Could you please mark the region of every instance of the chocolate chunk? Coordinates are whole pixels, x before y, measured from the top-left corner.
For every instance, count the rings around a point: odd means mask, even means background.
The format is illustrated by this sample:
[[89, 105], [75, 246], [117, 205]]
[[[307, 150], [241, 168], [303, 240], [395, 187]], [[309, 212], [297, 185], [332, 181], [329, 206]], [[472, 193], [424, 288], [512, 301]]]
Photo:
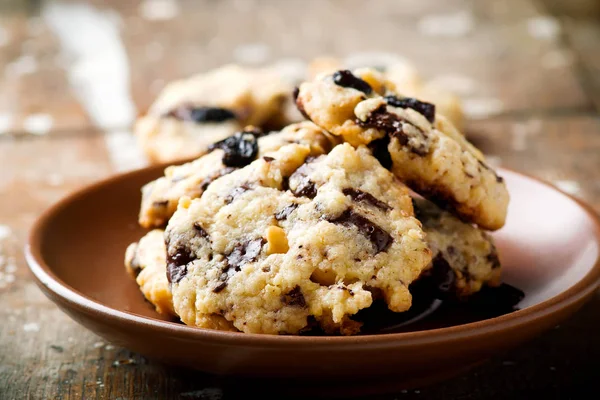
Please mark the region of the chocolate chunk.
[[493, 269], [496, 269], [501, 267], [501, 265], [496, 247], [492, 244], [492, 249], [490, 253], [486, 256], [487, 261], [491, 263]]
[[369, 193], [356, 189], [350, 188], [346, 188], [342, 190], [343, 194], [351, 197], [355, 201], [361, 202], [365, 202], [370, 204], [385, 211], [392, 209], [388, 204], [379, 200]]
[[300, 287], [297, 284], [292, 290], [281, 296], [281, 301], [285, 304], [291, 306], [306, 307], [306, 302], [303, 294]]
[[300, 90], [298, 86], [297, 86], [295, 87], [294, 87], [292, 95], [293, 95], [293, 98], [295, 102], [297, 101], [299, 93], [299, 89]]
[[275, 219], [279, 221], [287, 219], [290, 214], [298, 207], [298, 204], [294, 203], [291, 204], [285, 207], [274, 215]]
[[317, 188], [315, 184], [307, 175], [308, 169], [308, 165], [317, 158], [312, 157], [308, 157], [303, 165], [299, 168], [290, 176], [289, 180], [294, 188], [289, 187], [293, 194], [297, 197], [302, 197], [314, 198], [317, 194]]
[[304, 118], [310, 121], [312, 120], [306, 112], [303, 104], [301, 100], [296, 97], [295, 103], [298, 110]]
[[161, 208], [166, 207], [169, 203], [168, 199], [163, 201], [155, 201], [152, 203], [153, 207]]
[[311, 181], [308, 177], [304, 176], [300, 181], [297, 186], [295, 190], [292, 190], [292, 193], [297, 197], [307, 197], [311, 199], [316, 197], [317, 191], [315, 183]]
[[228, 109], [216, 107], [196, 107], [189, 105], [184, 105], [173, 110], [166, 114], [166, 116], [186, 121], [190, 121], [198, 123], [222, 122], [229, 120], [236, 119], [236, 115]]
[[132, 273], [133, 273], [136, 278], [142, 270], [139, 260], [138, 255], [138, 249], [139, 245], [135, 243], [135, 249], [134, 249], [132, 258], [130, 259], [128, 263]]
[[175, 249], [173, 254], [170, 250], [167, 255], [167, 278], [170, 283], [177, 283], [183, 279], [187, 274], [187, 264], [197, 259], [196, 257], [190, 249], [184, 246], [182, 246]]
[[230, 193], [225, 199], [225, 204], [229, 204], [242, 194], [249, 190], [253, 189], [252, 188], [249, 183], [243, 183], [242, 185], [233, 189]]
[[222, 291], [227, 286], [227, 282], [220, 282], [213, 290], [214, 293], [218, 293]]
[[229, 167], [225, 167], [227, 168], [222, 168], [203, 180], [200, 184], [200, 188], [202, 189], [203, 193], [213, 181], [236, 170], [238, 168]]
[[231, 167], [243, 167], [255, 160], [258, 153], [258, 149], [257, 134], [253, 131], [242, 131], [210, 145], [208, 149], [210, 151], [217, 149], [221, 149], [225, 152], [222, 161], [224, 165]]
[[341, 70], [333, 73], [333, 81], [336, 85], [344, 87], [351, 88], [358, 90], [368, 95], [372, 93], [372, 89], [370, 85], [365, 81], [355, 76], [351, 71], [347, 70]]
[[[425, 156], [428, 152], [427, 135], [419, 128], [413, 125], [396, 114], [388, 112], [384, 105], [371, 112], [366, 121], [357, 120], [358, 124], [364, 127], [378, 129], [393, 137], [397, 138], [401, 145], [406, 147], [412, 152], [420, 156]], [[418, 136], [417, 140], [410, 141], [411, 137], [404, 131], [403, 124], [407, 124], [413, 127]]]
[[429, 122], [433, 123], [435, 119], [435, 105], [425, 102], [420, 101], [416, 99], [407, 97], [402, 98], [392, 95], [384, 97], [385, 101], [391, 106], [401, 108], [410, 108], [418, 112], [424, 116]]
[[386, 169], [390, 170], [392, 166], [392, 161], [388, 146], [390, 142], [390, 137], [387, 135], [382, 138], [372, 141], [368, 146], [371, 151], [373, 155], [380, 163]]
[[275, 161], [275, 158], [267, 156], [265, 156], [264, 155], [263, 160], [269, 163], [273, 161], [274, 159]]
[[242, 266], [250, 262], [256, 261], [261, 251], [263, 244], [266, 242], [264, 238], [258, 238], [236, 246], [231, 253], [226, 256], [229, 266], [238, 270]]
[[210, 241], [209, 235], [203, 227], [197, 222], [196, 221], [193, 225], [193, 226], [198, 233], [200, 237], [202, 237]]
[[393, 241], [393, 238], [385, 231], [377, 225], [368, 219], [350, 209], [348, 209], [339, 216], [332, 219], [328, 219], [329, 222], [346, 226], [355, 226], [359, 232], [369, 238], [373, 245], [377, 253], [387, 250]]

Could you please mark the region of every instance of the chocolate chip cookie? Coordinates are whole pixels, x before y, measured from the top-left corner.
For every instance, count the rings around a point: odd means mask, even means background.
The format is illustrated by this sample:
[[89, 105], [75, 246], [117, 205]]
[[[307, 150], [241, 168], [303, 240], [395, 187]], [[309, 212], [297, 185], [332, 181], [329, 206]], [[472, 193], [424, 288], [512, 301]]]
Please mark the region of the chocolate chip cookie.
[[436, 114], [434, 105], [417, 99], [398, 96], [387, 91], [385, 80], [379, 72], [371, 69], [362, 69], [354, 71], [342, 70], [300, 85], [296, 99], [298, 108], [311, 120], [326, 130], [341, 137], [354, 146], [368, 145], [380, 162], [413, 190], [444, 208], [451, 210], [463, 219], [477, 224], [484, 229], [494, 230], [502, 227], [505, 221], [509, 197], [504, 181], [486, 162], [482, 154], [476, 149], [443, 117]]
[[421, 223], [426, 234], [427, 243], [432, 251], [432, 263], [423, 275], [434, 274], [442, 277], [447, 287], [443, 289], [459, 298], [465, 298], [479, 291], [484, 285], [491, 286], [498, 286], [501, 282], [501, 266], [496, 247], [492, 238], [489, 234], [468, 223], [463, 222], [448, 212], [441, 209], [425, 199], [413, 198], [415, 214]]
[[155, 162], [166, 162], [198, 156], [206, 152], [209, 144], [229, 136], [248, 125], [262, 126], [277, 118], [281, 119], [287, 99], [291, 96], [292, 86], [268, 68], [257, 69], [245, 68], [235, 65], [226, 65], [211, 71], [174, 82], [166, 86], [146, 114], [135, 123], [135, 133], [141, 146], [149, 158]]
[[[327, 153], [339, 142], [338, 138], [327, 133], [313, 123], [307, 121], [290, 125], [279, 132], [266, 136], [261, 136], [261, 132], [255, 129], [249, 128], [241, 133], [214, 145], [211, 152], [194, 161], [178, 166], [171, 166], [165, 169], [165, 176], [146, 184], [142, 189], [142, 199], [139, 220], [141, 226], [148, 228], [164, 226], [175, 211], [180, 198], [186, 196], [192, 199], [200, 197], [212, 181], [237, 169], [261, 157], [269, 158], [268, 153], [275, 151], [285, 145], [292, 143], [304, 144], [308, 147], [312, 156], [316, 156]], [[242, 156], [245, 148], [246, 157]]]
[[312, 158], [309, 145], [294, 142], [212, 182], [199, 199], [182, 198], [166, 229], [167, 257], [167, 276], [171, 284], [175, 310], [185, 324], [208, 328], [207, 318], [223, 318], [241, 331], [250, 333], [295, 334], [310, 328], [312, 320], [328, 333], [354, 334], [359, 330], [361, 324], [351, 319], [353, 315], [371, 305], [374, 298], [383, 298], [391, 311], [402, 312], [411, 307], [411, 297], [408, 287], [431, 262], [431, 252], [427, 246], [420, 223], [413, 217], [412, 201], [407, 188], [375, 159], [365, 147], [355, 149], [347, 144], [339, 144], [328, 154]]
[[339, 70], [365, 68], [376, 69], [385, 80], [387, 89], [398, 96], [417, 98], [435, 104], [437, 112], [451, 121], [460, 131], [464, 123], [464, 114], [462, 104], [459, 97], [429, 80], [424, 79], [415, 67], [409, 62], [399, 57], [379, 57], [375, 54], [365, 54], [361, 56], [351, 57], [344, 59], [340, 59], [332, 57], [319, 57], [312, 60], [308, 66], [309, 78], [313, 79], [323, 74], [332, 74]]
[[166, 276], [166, 249], [163, 235], [165, 231], [156, 229], [149, 232], [136, 243], [133, 243], [127, 248], [125, 258], [125, 265], [128, 272], [136, 281], [146, 299], [155, 306], [156, 311], [162, 314], [172, 316], [176, 315], [174, 310], [170, 286]]

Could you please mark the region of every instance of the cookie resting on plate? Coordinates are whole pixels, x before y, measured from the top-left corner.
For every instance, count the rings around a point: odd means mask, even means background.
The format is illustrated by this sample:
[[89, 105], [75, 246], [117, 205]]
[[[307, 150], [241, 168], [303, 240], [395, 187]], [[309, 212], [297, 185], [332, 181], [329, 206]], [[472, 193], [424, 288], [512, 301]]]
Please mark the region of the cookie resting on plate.
[[459, 299], [467, 297], [477, 292], [485, 285], [494, 287], [501, 284], [501, 265], [493, 239], [489, 234], [474, 226], [460, 220], [450, 213], [441, 209], [425, 199], [415, 198], [413, 202], [416, 218], [421, 222], [426, 235], [427, 242], [432, 252], [432, 263], [423, 275], [432, 274], [450, 276], [447, 290]]
[[[182, 165], [166, 167], [164, 176], [145, 185], [142, 189], [142, 198], [139, 219], [140, 225], [146, 228], [163, 227], [175, 211], [180, 198], [186, 196], [192, 199], [201, 196], [211, 182], [221, 176], [225, 175], [254, 160], [285, 145], [292, 143], [300, 143], [309, 146], [311, 156], [316, 156], [327, 153], [339, 142], [338, 138], [327, 133], [312, 123], [307, 121], [286, 126], [282, 131], [264, 136], [258, 131], [251, 128], [237, 136], [219, 144], [214, 145], [209, 153], [191, 162]], [[247, 157], [232, 157], [233, 152], [239, 150], [240, 146], [249, 149]]]
[[373, 158], [367, 148], [354, 149], [347, 144], [338, 145], [327, 155], [312, 158], [310, 147], [302, 144], [290, 144], [212, 182], [199, 199], [181, 198], [176, 212], [169, 221], [165, 235], [167, 246], [167, 275], [171, 284], [175, 311], [185, 324], [201, 327], [214, 327], [214, 319], [227, 321], [241, 331], [249, 333], [296, 334], [311, 327], [312, 320], [327, 333], [355, 334], [360, 330], [360, 323], [352, 320], [353, 315], [371, 305], [374, 298], [381, 297], [392, 311], [401, 312], [411, 308], [411, 297], [408, 287], [430, 263], [431, 255], [420, 224], [413, 216], [412, 202], [407, 188]]
[[436, 113], [434, 105], [411, 98], [400, 97], [387, 91], [386, 81], [378, 71], [371, 69], [360, 69], [353, 72], [346, 70], [338, 71], [301, 84], [296, 97], [297, 106], [308, 118], [321, 127], [355, 146], [368, 145], [384, 167], [388, 168], [403, 182], [416, 192], [443, 208], [453, 211], [464, 220], [475, 223], [484, 229], [493, 230], [501, 228], [505, 222], [509, 197], [504, 181], [486, 162], [482, 154], [460, 134], [446, 118]]

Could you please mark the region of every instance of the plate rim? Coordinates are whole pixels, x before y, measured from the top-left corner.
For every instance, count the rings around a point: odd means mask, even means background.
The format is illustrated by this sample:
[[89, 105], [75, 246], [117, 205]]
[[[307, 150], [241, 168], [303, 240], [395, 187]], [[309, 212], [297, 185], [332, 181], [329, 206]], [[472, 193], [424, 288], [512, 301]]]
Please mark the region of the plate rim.
[[[272, 335], [253, 333], [231, 332], [188, 326], [184, 324], [156, 319], [109, 307], [86, 296], [64, 282], [53, 273], [52, 269], [45, 261], [41, 253], [42, 233], [45, 227], [55, 215], [75, 201], [115, 181], [124, 180], [152, 169], [159, 170], [175, 163], [155, 164], [122, 173], [117, 173], [68, 193], [40, 214], [30, 229], [24, 249], [26, 262], [41, 290], [55, 303], [60, 299], [70, 306], [95, 318], [103, 317], [117, 324], [126, 324], [139, 329], [151, 328], [162, 334], [176, 335], [186, 339], [205, 340], [216, 343], [238, 346], [253, 346], [286, 347], [292, 344], [309, 344], [313, 346], [366, 346], [392, 344], [397, 347], [433, 344], [439, 344], [502, 331], [519, 326], [526, 325], [555, 313], [586, 301], [600, 286], [600, 251], [591, 269], [571, 287], [540, 303], [514, 312], [489, 319], [446, 327], [408, 332], [346, 336], [322, 336]], [[500, 173], [505, 172], [540, 183], [561, 194], [576, 204], [591, 220], [596, 241], [600, 249], [600, 217], [590, 205], [542, 179], [508, 168], [497, 168]]]

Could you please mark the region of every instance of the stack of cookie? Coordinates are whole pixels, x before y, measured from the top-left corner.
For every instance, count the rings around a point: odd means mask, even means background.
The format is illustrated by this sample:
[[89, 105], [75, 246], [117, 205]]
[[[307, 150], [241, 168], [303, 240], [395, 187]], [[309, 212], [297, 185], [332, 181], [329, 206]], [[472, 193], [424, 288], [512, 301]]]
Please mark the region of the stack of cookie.
[[[260, 72], [231, 67], [215, 74], [222, 80], [194, 77], [188, 84], [178, 83], [179, 95], [171, 85], [137, 127], [142, 144], [155, 159], [201, 155], [192, 162], [168, 167], [164, 176], [143, 186], [139, 223], [152, 231], [127, 249], [126, 267], [156, 311], [177, 317], [190, 326], [250, 333], [297, 334], [317, 327], [328, 334], [357, 334], [362, 323], [354, 317], [360, 310], [368, 310], [375, 301], [385, 302], [389, 310], [402, 314], [412, 306], [411, 284], [436, 277], [438, 296], [464, 300], [485, 286], [499, 286], [501, 268], [494, 242], [484, 230], [496, 230], [504, 225], [509, 197], [503, 180], [486, 163], [482, 154], [431, 104], [408, 96], [382, 72], [369, 68], [320, 72], [296, 88], [292, 97], [301, 117], [291, 117], [279, 76], [270, 80]], [[227, 82], [227, 72], [236, 77], [260, 74], [218, 93], [217, 82]], [[268, 128], [272, 121], [288, 125], [276, 131]], [[183, 146], [189, 153], [174, 149]]]

